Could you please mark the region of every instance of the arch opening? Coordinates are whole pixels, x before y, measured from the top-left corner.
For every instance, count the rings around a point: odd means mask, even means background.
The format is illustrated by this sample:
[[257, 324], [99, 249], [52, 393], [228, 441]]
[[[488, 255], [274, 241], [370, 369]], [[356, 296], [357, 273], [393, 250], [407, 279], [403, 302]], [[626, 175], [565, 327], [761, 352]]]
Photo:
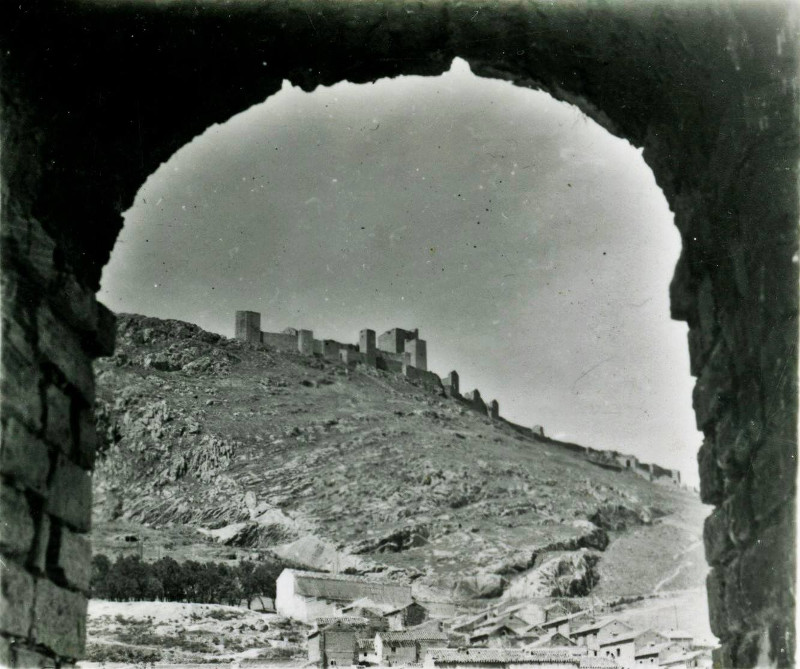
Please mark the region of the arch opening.
[[[685, 331], [669, 331], [667, 289], [679, 245], [666, 204], [638, 152], [585, 119], [577, 110], [540, 93], [474, 77], [462, 62], [447, 74], [432, 80], [380, 81], [368, 87], [345, 84], [307, 94], [289, 88], [183, 149], [140, 191], [108, 271], [100, 297], [112, 308], [205, 323], [207, 328], [230, 336], [233, 309], [252, 308], [262, 312], [262, 330], [279, 332], [286, 326], [314, 328], [315, 336], [348, 341], [363, 327], [421, 326], [429, 343], [429, 363], [440, 374], [455, 366], [467, 381], [500, 398], [504, 416], [530, 428], [556, 377], [570, 378], [563, 391], [574, 401], [587, 393], [595, 404], [570, 415], [589, 414], [582, 434], [568, 433], [570, 418], [544, 418], [556, 440], [577, 441], [599, 449], [634, 451], [642, 460], [680, 467], [662, 448], [644, 452], [633, 433], [601, 437], [597, 412], [613, 410], [602, 395], [617, 373], [634, 366], [635, 341], [652, 337], [651, 328], [662, 328], [659, 341], [685, 337]], [[567, 358], [576, 347], [563, 342], [581, 320], [589, 332], [591, 356], [570, 369], [549, 369], [535, 399], [514, 412], [514, 401], [526, 392], [531, 376], [513, 387], [522, 359], [531, 359], [532, 376], [538, 376], [554, 349]], [[633, 381], [628, 377], [610, 394], [656, 392], [652, 387], [683, 363], [668, 361], [663, 349], [640, 352], [639, 360], [661, 359], [665, 366]], [[631, 358], [609, 362], [612, 370], [592, 383], [577, 378], [606, 358], [611, 344]], [[546, 291], [558, 293], [556, 302], [533, 307], [524, 320], [507, 315]], [[657, 304], [631, 328], [610, 317], [610, 312], [646, 311], [654, 296]], [[503, 349], [510, 360], [493, 377], [475, 363], [496, 364]], [[514, 348], [530, 332], [544, 341], [537, 350]], [[192, 305], [200, 271], [210, 272], [197, 305]], [[540, 328], [560, 317], [564, 329], [545, 334]], [[278, 171], [268, 166], [275, 152], [282, 156]], [[649, 205], [630, 203], [639, 189]], [[536, 161], [538, 177], [521, 181]], [[619, 215], [619, 202], [626, 199], [632, 211]], [[382, 130], [395, 138], [379, 142], [373, 137]], [[424, 146], [434, 153], [414, 153], [409, 144]], [[687, 407], [682, 410], [692, 436], [693, 421]], [[475, 304], [477, 293], [489, 283], [492, 289]], [[574, 271], [560, 274], [554, 268], [572, 263]], [[150, 247], [168, 247], [165, 256], [154, 255]], [[322, 122], [333, 114], [343, 120], [325, 126]], [[620, 268], [636, 277], [619, 281]], [[524, 274], [518, 283], [508, 280], [516, 271]], [[214, 155], [214, 169], [200, 169]], [[660, 226], [665, 235], [644, 233]], [[599, 230], [618, 227], [605, 238]], [[652, 424], [639, 433], [655, 434]], [[496, 336], [505, 327], [515, 334]], [[495, 105], [503, 111], [487, 117]], [[377, 269], [363, 267], [371, 258]], [[434, 104], [445, 93], [448, 102]]]
[[[705, 439], [699, 455], [702, 497], [717, 508], [706, 524], [706, 553], [713, 567], [708, 583], [713, 627], [724, 643], [716, 661], [725, 666], [790, 665], [794, 654], [794, 518], [797, 418], [797, 198], [796, 49], [798, 24], [792, 8], [779, 4], [742, 7], [667, 3], [638, 8], [565, 6], [500, 8], [444, 5], [410, 7], [393, 4], [315, 7], [250, 3], [219, 5], [83, 4], [10, 6], [11, 21], [3, 21], [3, 213], [3, 499], [21, 528], [18, 541], [2, 545], [6, 608], [0, 648], [5, 664], [66, 663], [82, 655], [87, 585], [68, 565], [85, 565], [90, 492], [88, 475], [94, 460], [92, 357], [112, 350], [113, 317], [94, 302], [93, 291], [120, 226], [119, 214], [147, 174], [194, 134], [256, 101], [287, 77], [309, 88], [345, 78], [366, 82], [384, 74], [441, 72], [448, 58], [459, 52], [481, 68], [567, 96], [603, 112], [614, 132], [641, 146], [674, 212], [685, 246], [671, 289], [673, 315], [688, 322], [695, 411]], [[202, 57], [212, 43], [217, 59]]]

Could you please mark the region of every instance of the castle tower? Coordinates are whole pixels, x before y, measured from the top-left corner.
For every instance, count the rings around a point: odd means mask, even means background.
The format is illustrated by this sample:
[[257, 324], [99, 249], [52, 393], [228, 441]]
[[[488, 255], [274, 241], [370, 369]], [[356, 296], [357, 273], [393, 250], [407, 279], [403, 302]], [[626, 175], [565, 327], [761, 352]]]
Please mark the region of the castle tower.
[[459, 397], [459, 376], [457, 371], [451, 371], [451, 373], [446, 377], [445, 382], [445, 389], [448, 395], [452, 397]]
[[489, 404], [489, 414], [492, 419], [499, 419], [499, 402], [494, 398]]
[[302, 329], [298, 331], [298, 336], [297, 340], [298, 344], [298, 350], [300, 354], [310, 356], [314, 354], [314, 344], [313, 331]]
[[261, 339], [260, 320], [261, 316], [259, 312], [247, 311], [236, 311], [235, 316], [235, 338], [238, 340], [253, 343], [260, 343]]
[[405, 353], [407, 354], [408, 364], [422, 371], [427, 371], [427, 360], [426, 341], [417, 338], [405, 342]]
[[376, 334], [374, 330], [368, 329], [362, 329], [359, 334], [359, 350], [363, 357], [363, 361], [370, 366], [375, 366], [377, 353], [376, 352]]

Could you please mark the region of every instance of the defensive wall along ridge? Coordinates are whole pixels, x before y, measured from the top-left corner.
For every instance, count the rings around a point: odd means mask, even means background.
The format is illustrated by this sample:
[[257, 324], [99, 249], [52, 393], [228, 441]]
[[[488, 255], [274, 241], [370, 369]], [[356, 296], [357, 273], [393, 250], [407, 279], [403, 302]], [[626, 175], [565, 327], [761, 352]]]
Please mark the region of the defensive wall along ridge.
[[391, 329], [377, 337], [373, 329], [361, 329], [358, 344], [344, 343], [329, 339], [315, 339], [313, 330], [289, 328], [279, 333], [261, 331], [261, 313], [253, 311], [237, 311], [235, 317], [235, 338], [243, 342], [266, 345], [278, 350], [309, 356], [318, 356], [353, 367], [363, 365], [401, 375], [432, 391], [454, 399], [470, 409], [495, 421], [501, 421], [525, 436], [558, 445], [582, 454], [592, 463], [607, 469], [631, 471], [651, 481], [668, 482], [677, 486], [681, 484], [680, 471], [642, 462], [634, 455], [602, 450], [546, 438], [541, 424], [530, 428], [516, 424], [501, 417], [499, 403], [495, 398], [486, 404], [478, 389], [461, 394], [459, 376], [455, 369], [443, 378], [427, 369], [427, 342], [419, 337], [419, 330]]

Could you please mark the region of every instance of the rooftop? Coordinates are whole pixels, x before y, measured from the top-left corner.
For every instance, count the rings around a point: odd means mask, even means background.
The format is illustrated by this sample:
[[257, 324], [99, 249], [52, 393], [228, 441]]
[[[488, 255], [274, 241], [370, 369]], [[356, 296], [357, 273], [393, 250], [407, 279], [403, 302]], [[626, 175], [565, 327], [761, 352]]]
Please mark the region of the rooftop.
[[411, 600], [411, 588], [405, 585], [387, 581], [373, 581], [353, 575], [303, 571], [286, 569], [282, 572], [281, 577], [287, 574], [294, 577], [296, 593], [304, 596], [333, 601], [351, 602], [358, 599], [367, 598], [375, 602], [399, 606]]
[[415, 630], [378, 632], [377, 636], [379, 636], [383, 642], [395, 644], [412, 643], [419, 641], [438, 641], [447, 642], [448, 636], [446, 633], [428, 629], [417, 629]]
[[[438, 649], [429, 651], [428, 655], [438, 664], [453, 664], [460, 663], [483, 664], [544, 664], [560, 662], [573, 664], [577, 667], [580, 663], [581, 655], [573, 649], [510, 649], [488, 648], [464, 648], [462, 649]], [[585, 649], [580, 649], [580, 653], [585, 653]]]

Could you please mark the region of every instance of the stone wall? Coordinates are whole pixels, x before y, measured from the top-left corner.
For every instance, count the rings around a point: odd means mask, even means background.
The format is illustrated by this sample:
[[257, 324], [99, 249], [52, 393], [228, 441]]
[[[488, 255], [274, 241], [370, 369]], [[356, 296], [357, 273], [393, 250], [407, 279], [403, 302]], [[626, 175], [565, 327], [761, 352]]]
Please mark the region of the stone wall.
[[278, 350], [286, 352], [297, 352], [298, 350], [297, 335], [281, 333], [275, 333], [265, 332], [261, 331], [261, 342], [266, 345]]
[[90, 476], [94, 451], [92, 357], [111, 351], [114, 319], [92, 297], [128, 208], [145, 178], [195, 135], [275, 93], [285, 78], [307, 90], [341, 81], [364, 82], [403, 74], [436, 75], [447, 69], [454, 55], [464, 57], [476, 73], [542, 89], [577, 106], [610, 131], [640, 148], [671, 208], [684, 245], [670, 293], [674, 318], [688, 322], [696, 420], [706, 439], [699, 454], [702, 498], [716, 508], [705, 526], [706, 554], [713, 567], [707, 583], [713, 630], [724, 642], [717, 662], [732, 667], [791, 665], [794, 657], [794, 561], [797, 416], [798, 10], [793, 3], [648, 2], [644, 3], [436, 2], [329, 2], [157, 3], [33, 0], [0, 6], [0, 170], [2, 177], [2, 516], [15, 529], [3, 535], [0, 631], [0, 664], [35, 667], [45, 655], [56, 665], [82, 655], [88, 551]]
[[61, 261], [56, 244], [35, 220], [21, 218], [4, 197], [2, 235], [2, 433], [0, 449], [0, 501], [2, 570], [0, 577], [0, 666], [38, 666], [51, 655], [66, 661], [82, 657], [85, 640], [85, 619], [90, 572], [91, 471], [94, 461], [96, 438], [93, 416], [94, 384], [91, 359], [113, 352], [114, 316], [95, 301], [93, 291], [79, 284]]

